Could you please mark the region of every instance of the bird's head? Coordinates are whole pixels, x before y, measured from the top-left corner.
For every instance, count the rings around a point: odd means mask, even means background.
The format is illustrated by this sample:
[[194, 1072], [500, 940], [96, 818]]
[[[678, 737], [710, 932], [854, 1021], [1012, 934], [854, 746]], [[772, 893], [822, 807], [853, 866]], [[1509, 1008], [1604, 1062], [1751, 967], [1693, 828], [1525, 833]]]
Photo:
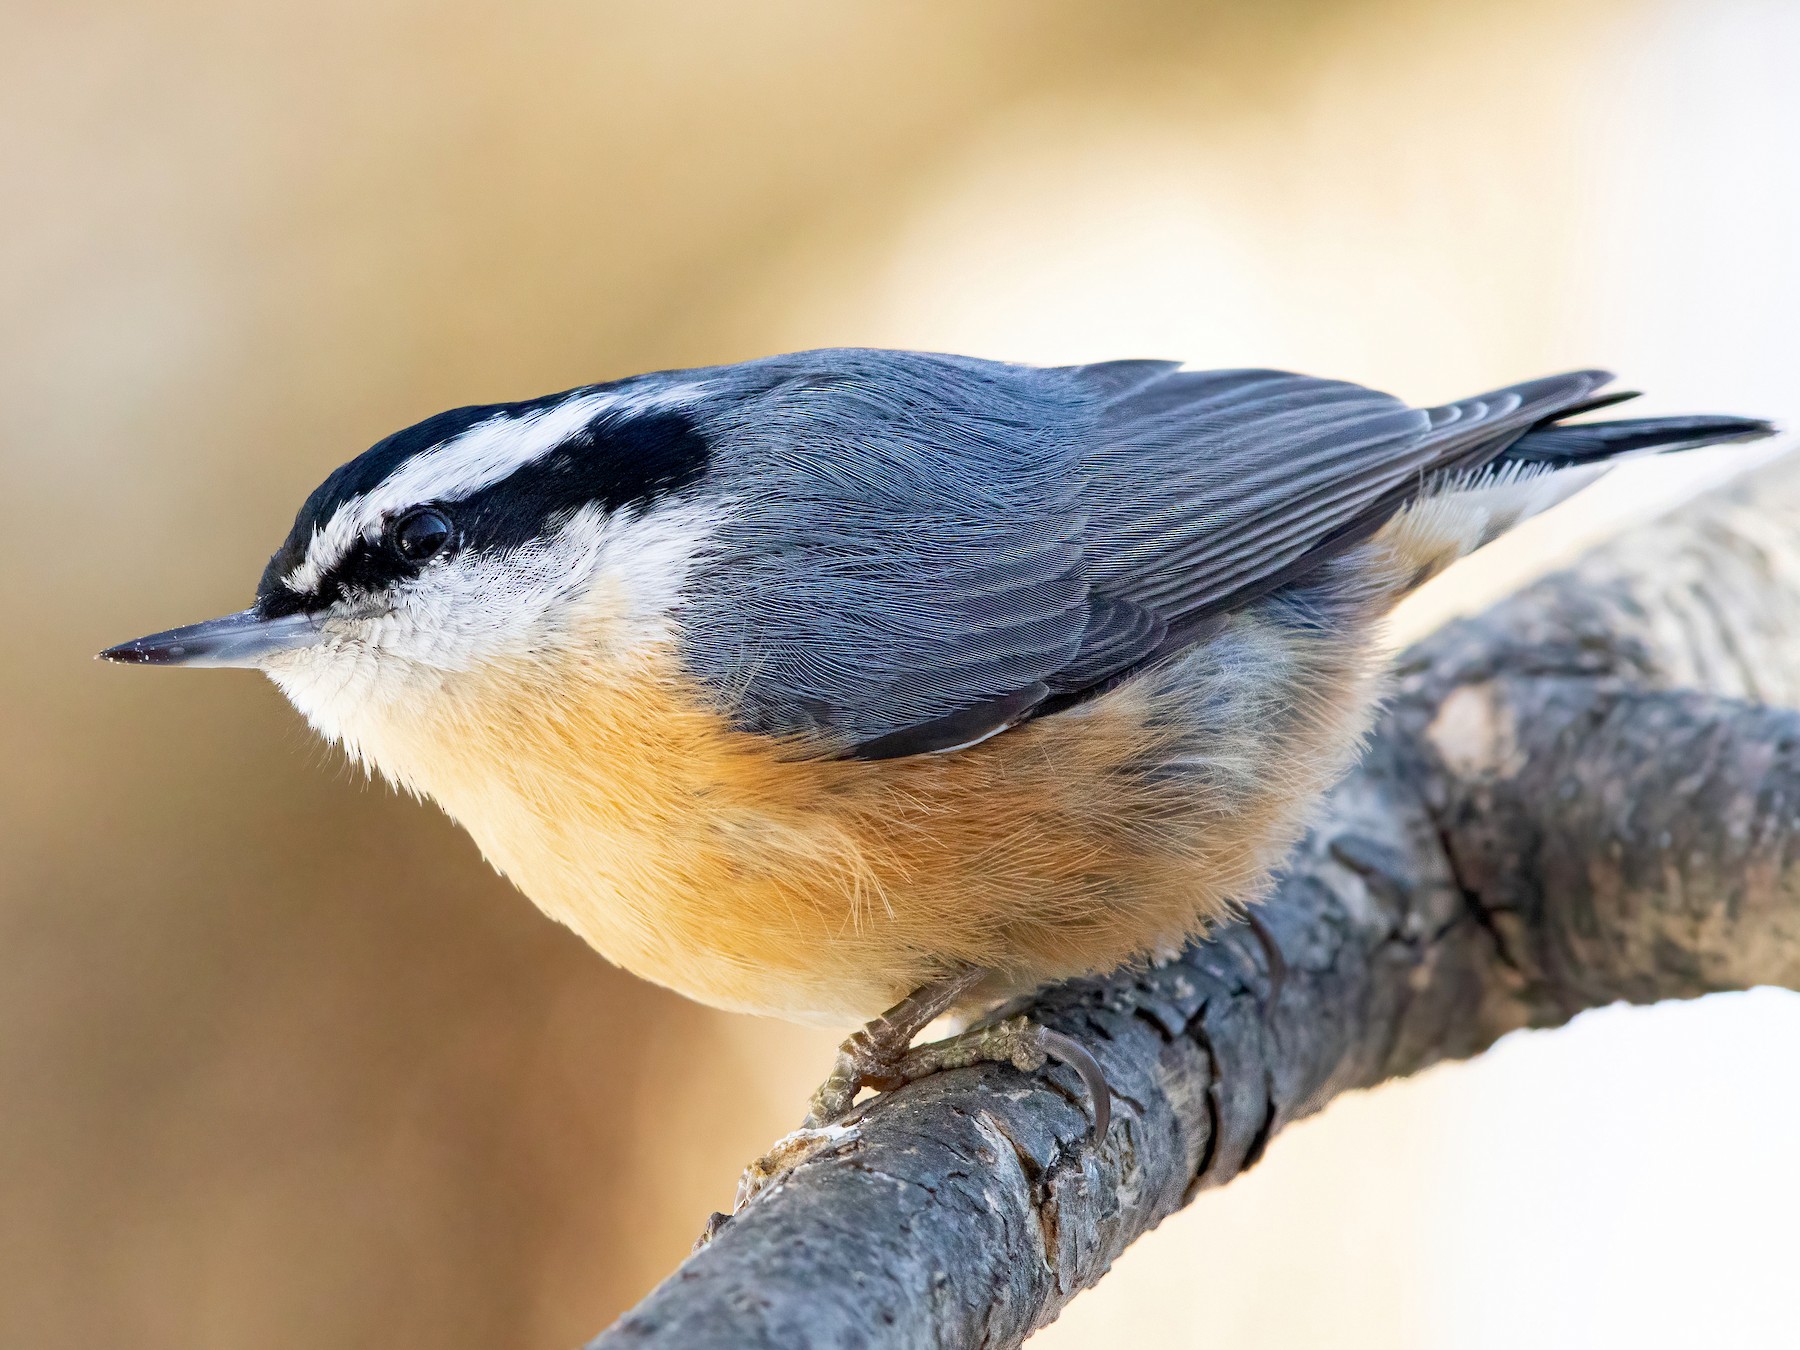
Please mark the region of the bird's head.
[[578, 644], [595, 651], [657, 639], [686, 572], [718, 512], [697, 490], [707, 471], [711, 445], [698, 420], [701, 388], [675, 374], [579, 389], [529, 402], [452, 410], [390, 436], [330, 475], [307, 499], [286, 539], [267, 565], [250, 608], [218, 619], [161, 632], [107, 649], [101, 656], [122, 663], [261, 668], [323, 732], [352, 739], [359, 715], [407, 704], [425, 705], [470, 673], [554, 658]]

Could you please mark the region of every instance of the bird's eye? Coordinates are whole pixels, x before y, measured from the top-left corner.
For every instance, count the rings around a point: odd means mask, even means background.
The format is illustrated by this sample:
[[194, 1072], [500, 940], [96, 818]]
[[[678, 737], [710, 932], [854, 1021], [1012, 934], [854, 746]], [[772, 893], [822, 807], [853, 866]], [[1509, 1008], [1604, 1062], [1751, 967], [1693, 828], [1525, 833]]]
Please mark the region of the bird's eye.
[[452, 539], [452, 525], [447, 516], [435, 507], [421, 507], [403, 514], [390, 523], [386, 532], [387, 546], [399, 557], [410, 564], [422, 563], [442, 551]]

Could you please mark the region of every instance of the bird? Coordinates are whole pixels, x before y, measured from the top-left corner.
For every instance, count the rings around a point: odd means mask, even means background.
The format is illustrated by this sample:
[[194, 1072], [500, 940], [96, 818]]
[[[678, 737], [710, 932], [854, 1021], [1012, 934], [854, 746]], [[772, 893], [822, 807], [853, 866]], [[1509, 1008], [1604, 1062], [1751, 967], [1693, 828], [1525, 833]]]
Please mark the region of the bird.
[[1051, 982], [1110, 971], [1172, 952], [1254, 903], [1330, 788], [1352, 766], [1381, 701], [1381, 625], [1398, 598], [1629, 456], [1765, 437], [1771, 423], [1723, 414], [1570, 421], [1623, 400], [1599, 369], [1552, 375], [1429, 408], [1350, 382], [1268, 369], [1196, 369], [1144, 358], [1050, 368], [914, 351], [838, 348], [634, 376], [522, 401], [455, 408], [388, 436], [335, 471], [307, 498], [244, 611], [107, 648], [112, 662], [261, 669], [318, 731], [372, 772], [443, 807], [526, 896], [620, 967], [716, 1007], [860, 1029], [846, 1041], [807, 1118], [814, 1126], [844, 1117], [860, 1093], [982, 1058], [1069, 1063], [1083, 1076], [1101, 1136], [1111, 1115], [1105, 1079], [1085, 1045], [1018, 1017], [914, 1048], [919, 1031], [943, 1013], [975, 1013]]

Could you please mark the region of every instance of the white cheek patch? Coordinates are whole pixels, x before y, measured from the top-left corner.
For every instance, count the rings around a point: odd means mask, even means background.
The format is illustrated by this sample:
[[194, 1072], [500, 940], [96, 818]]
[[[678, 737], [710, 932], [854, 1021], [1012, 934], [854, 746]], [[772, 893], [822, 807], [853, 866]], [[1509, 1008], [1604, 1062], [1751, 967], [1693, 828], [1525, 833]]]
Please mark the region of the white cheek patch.
[[393, 613], [378, 621], [373, 640], [387, 652], [444, 670], [467, 670], [501, 656], [520, 656], [565, 642], [594, 640], [594, 628], [578, 621], [594, 610], [608, 641], [627, 647], [667, 637], [669, 618], [695, 559], [720, 520], [717, 505], [671, 502], [640, 515], [585, 506], [545, 540], [500, 554], [475, 552], [448, 560], [399, 592]]
[[360, 539], [374, 540], [388, 518], [418, 504], [458, 501], [496, 483], [551, 452], [605, 413], [628, 415], [657, 408], [690, 405], [703, 395], [704, 385], [697, 382], [667, 387], [594, 392], [520, 417], [497, 416], [471, 427], [451, 440], [406, 460], [373, 491], [343, 502], [323, 525], [316, 528], [303, 561], [282, 580], [289, 589], [300, 594], [316, 593], [328, 573]]
[[501, 554], [473, 551], [427, 566], [419, 577], [392, 592], [389, 611], [368, 619], [327, 620], [327, 642], [270, 660], [266, 671], [320, 732], [353, 748], [365, 741], [364, 726], [397, 704], [422, 706], [458, 674], [501, 660], [528, 665], [534, 656], [556, 656], [578, 643], [599, 658], [618, 657], [674, 636], [673, 614], [691, 570], [724, 516], [723, 504], [671, 501], [640, 514], [587, 507], [540, 542]]

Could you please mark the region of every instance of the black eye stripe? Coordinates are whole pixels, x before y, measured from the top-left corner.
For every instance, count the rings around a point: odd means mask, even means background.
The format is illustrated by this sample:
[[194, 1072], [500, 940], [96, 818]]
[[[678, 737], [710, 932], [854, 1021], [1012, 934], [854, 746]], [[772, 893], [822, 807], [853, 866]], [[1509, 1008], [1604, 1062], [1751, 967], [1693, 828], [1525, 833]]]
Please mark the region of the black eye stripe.
[[623, 417], [603, 415], [551, 451], [490, 487], [454, 505], [458, 527], [471, 547], [504, 549], [530, 543], [590, 504], [608, 512], [646, 505], [689, 486], [703, 475], [711, 458], [711, 443], [692, 418], [673, 409], [658, 409]]
[[[612, 511], [645, 506], [689, 486], [704, 475], [713, 447], [694, 417], [674, 407], [642, 408], [634, 412], [604, 411], [555, 448], [487, 488], [451, 503], [423, 503], [386, 524], [373, 546], [359, 540], [326, 574], [313, 594], [296, 595], [285, 581], [305, 560], [315, 532], [344, 503], [374, 490], [410, 458], [432, 450], [493, 416], [521, 417], [604, 387], [596, 386], [526, 403], [452, 410], [391, 436], [335, 472], [307, 501], [282, 547], [269, 562], [258, 588], [258, 607], [268, 614], [324, 609], [350, 590], [377, 591], [415, 573], [419, 564], [449, 548], [504, 552], [544, 537], [586, 506]], [[392, 532], [397, 522], [426, 509], [440, 513], [450, 521], [451, 535], [436, 550], [402, 549]]]

